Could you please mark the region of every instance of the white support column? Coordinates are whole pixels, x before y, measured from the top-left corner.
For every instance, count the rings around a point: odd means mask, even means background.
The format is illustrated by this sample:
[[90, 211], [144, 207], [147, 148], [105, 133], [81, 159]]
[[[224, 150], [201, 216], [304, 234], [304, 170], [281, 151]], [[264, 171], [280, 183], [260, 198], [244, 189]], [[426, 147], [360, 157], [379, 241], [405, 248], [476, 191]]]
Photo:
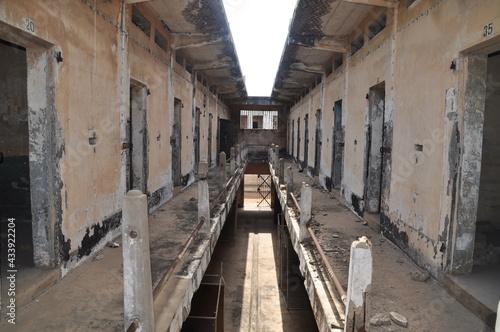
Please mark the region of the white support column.
[[373, 269], [372, 268], [372, 254], [371, 250], [372, 246], [371, 242], [364, 236], [352, 243], [351, 247], [347, 294], [346, 313], [346, 321], [344, 331], [347, 332], [361, 331], [362, 327], [367, 331], [369, 330], [370, 320], [370, 308], [371, 286]]
[[123, 243], [124, 294], [124, 330], [126, 331], [134, 320], [139, 321], [139, 331], [150, 332], [154, 332], [154, 318], [153, 295], [151, 273], [149, 241], [147, 198], [140, 190], [131, 190], [124, 196], [123, 205], [122, 237]]
[[287, 205], [290, 206], [294, 204], [291, 194], [293, 193], [294, 188], [293, 179], [293, 175], [292, 166], [288, 166], [287, 171], [286, 183], [287, 201]]
[[235, 148], [233, 147], [231, 147], [230, 152], [230, 172], [231, 176], [233, 176], [235, 175], [236, 167], [236, 157]]
[[236, 146], [236, 167], [239, 168], [240, 168], [242, 163], [241, 162], [241, 147], [238, 143]]
[[277, 144], [274, 148], [274, 167], [276, 171], [277, 172], [278, 172], [279, 164], [279, 147]]
[[497, 312], [497, 316], [495, 328], [495, 332], [500, 332], [500, 302], [499, 300]]
[[283, 158], [280, 158], [279, 161], [279, 185], [283, 184], [284, 182], [284, 162], [285, 162]]
[[199, 232], [200, 238], [207, 238], [210, 231], [211, 225], [210, 213], [209, 190], [209, 186], [207, 180], [206, 180], [208, 172], [208, 163], [205, 159], [199, 163], [198, 172], [199, 179], [198, 184], [198, 221], [204, 220], [204, 223]]
[[304, 182], [302, 184], [301, 192], [300, 209], [301, 207], [300, 219], [299, 241], [303, 241], [308, 237], [307, 224], [311, 219], [312, 205], [312, 191], [310, 186]]
[[273, 143], [272, 142], [270, 149], [269, 147], [268, 158], [269, 162], [272, 166], [273, 170], [271, 172], [273, 171], [275, 166], [274, 165], [274, 148], [275, 144]]
[[219, 169], [220, 183], [219, 182], [220, 192], [224, 192], [224, 198], [223, 198], [225, 201], [227, 194], [227, 183], [226, 162], [226, 156], [225, 152], [221, 152], [219, 160], [220, 160], [219, 167], [220, 165]]

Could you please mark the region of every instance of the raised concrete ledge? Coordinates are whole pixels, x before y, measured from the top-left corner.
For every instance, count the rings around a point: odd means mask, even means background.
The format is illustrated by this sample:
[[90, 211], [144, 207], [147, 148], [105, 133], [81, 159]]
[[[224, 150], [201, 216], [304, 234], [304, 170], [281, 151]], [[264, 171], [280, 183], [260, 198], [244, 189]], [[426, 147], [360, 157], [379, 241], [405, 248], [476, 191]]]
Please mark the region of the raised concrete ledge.
[[282, 189], [279, 184], [277, 175], [270, 164], [273, 181], [282, 209], [290, 235], [290, 237], [293, 247], [299, 258], [300, 264], [300, 270], [305, 280], [304, 284], [310, 301], [319, 331], [333, 331], [338, 332], [343, 331], [343, 322], [339, 322], [339, 315], [335, 309], [341, 301], [332, 299], [329, 290], [334, 288], [329, 284], [327, 275], [323, 273], [323, 269], [314, 264], [319, 258], [310, 259], [315, 255], [306, 246], [299, 241], [299, 219], [296, 217], [293, 209], [287, 206], [287, 201], [286, 190]]
[[[191, 308], [191, 302], [194, 294], [199, 287], [209, 264], [214, 250], [234, 200], [243, 175], [246, 164], [242, 168], [237, 170], [232, 182], [228, 188], [228, 193], [223, 203], [220, 203], [220, 207], [215, 211], [215, 215], [211, 217], [211, 226], [208, 239], [197, 241], [190, 250], [191, 255], [186, 254], [176, 269], [173, 276], [170, 278], [158, 295], [154, 302], [155, 320], [155, 331], [180, 331], [183, 323], [187, 317]], [[182, 272], [187, 269], [187, 273]]]

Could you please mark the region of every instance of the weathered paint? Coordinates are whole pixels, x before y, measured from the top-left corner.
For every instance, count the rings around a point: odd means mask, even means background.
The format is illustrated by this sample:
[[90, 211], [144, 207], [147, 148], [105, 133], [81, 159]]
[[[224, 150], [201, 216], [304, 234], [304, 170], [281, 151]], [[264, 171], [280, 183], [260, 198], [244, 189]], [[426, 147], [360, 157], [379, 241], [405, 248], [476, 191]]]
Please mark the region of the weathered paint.
[[[437, 277], [448, 271], [459, 273], [471, 271], [478, 197], [481, 145], [484, 102], [478, 95], [484, 94], [485, 72], [473, 68], [481, 58], [480, 66], [485, 67], [485, 56], [500, 49], [500, 35], [498, 31], [486, 35], [483, 27], [491, 23], [494, 27], [500, 24], [496, 2], [480, 1], [473, 4], [460, 1], [423, 0], [408, 8], [402, 6], [396, 11], [388, 10], [387, 27], [371, 40], [365, 39], [365, 45], [353, 55], [344, 56], [344, 63], [323, 80], [324, 87], [316, 87], [296, 101], [290, 109], [289, 123], [297, 123], [312, 111], [318, 95], [325, 110], [331, 110], [335, 101], [342, 100], [345, 149], [342, 183], [339, 189], [358, 215], [362, 215], [368, 202], [366, 196], [367, 184], [365, 180], [368, 164], [364, 160], [369, 148], [366, 143], [372, 134], [365, 125], [371, 97], [370, 88], [385, 81], [385, 103], [382, 145], [393, 149], [383, 155], [381, 222], [382, 230], [422, 266], [427, 268]], [[333, 137], [332, 132], [334, 113], [325, 111], [323, 116], [322, 161], [319, 173], [320, 183], [327, 189], [332, 189]], [[305, 156], [303, 147], [298, 151], [289, 149], [297, 161], [311, 160], [312, 155]], [[297, 143], [306, 130], [302, 127], [293, 132], [289, 142]], [[371, 18], [367, 16], [353, 33], [361, 31]], [[470, 70], [478, 79], [474, 82], [470, 77]], [[449, 21], [443, 17], [463, 18]]]
[[[138, 173], [131, 177], [148, 193], [148, 207], [153, 210], [172, 197], [174, 189], [170, 141], [175, 97], [182, 101], [184, 107], [181, 112], [182, 168], [180, 172], [184, 187], [194, 181], [195, 163], [193, 156], [193, 124], [191, 112], [185, 112], [196, 107], [200, 108], [200, 156], [204, 157], [209, 151], [207, 144], [208, 121], [230, 117], [229, 109], [216, 93], [193, 78], [186, 68], [186, 63], [178, 64], [171, 48], [173, 37], [148, 4], [143, 3], [134, 5], [152, 25], [149, 36], [131, 21], [131, 5], [126, 5], [121, 1], [46, 1], [42, 4], [26, 0], [16, 1], [5, 1], [0, 4], [0, 39], [9, 41], [26, 48], [29, 137], [29, 150], [34, 256], [36, 266], [47, 267], [61, 266], [64, 273], [76, 267], [118, 235], [122, 204], [121, 198], [127, 189], [127, 150], [122, 143], [133, 143], [132, 158], [141, 159]], [[130, 142], [127, 131], [127, 122], [132, 107], [145, 116], [135, 128], [137, 141]], [[155, 31], [161, 33], [169, 43], [165, 49], [155, 43]], [[214, 161], [217, 150], [212, 139], [211, 154]], [[27, 18], [34, 23], [34, 31], [28, 30]]]

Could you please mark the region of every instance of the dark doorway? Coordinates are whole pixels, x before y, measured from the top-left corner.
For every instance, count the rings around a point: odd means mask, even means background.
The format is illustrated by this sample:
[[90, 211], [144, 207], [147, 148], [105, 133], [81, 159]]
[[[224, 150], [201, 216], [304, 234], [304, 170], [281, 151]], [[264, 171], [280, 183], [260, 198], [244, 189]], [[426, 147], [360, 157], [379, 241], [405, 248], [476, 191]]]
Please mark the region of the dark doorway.
[[321, 155], [322, 141], [321, 120], [322, 116], [321, 113], [321, 109], [316, 110], [315, 118], [316, 122], [315, 139], [315, 158], [314, 175], [317, 176], [319, 175], [321, 164]]
[[474, 265], [485, 265], [500, 264], [500, 221], [497, 216], [500, 211], [500, 115], [500, 88], [496, 82], [500, 82], [500, 52], [488, 55], [487, 64], [486, 88], [482, 148], [481, 169], [475, 240], [474, 257]]
[[300, 118], [298, 118], [297, 121], [297, 154], [296, 152], [297, 157], [296, 159], [299, 163], [300, 165], [300, 145], [301, 139], [300, 122]]
[[293, 159], [294, 153], [294, 148], [295, 140], [294, 142], [295, 136], [295, 120], [292, 120], [291, 133], [291, 155]]
[[4, 41], [0, 41], [0, 98], [0, 189], [1, 253], [0, 261], [6, 264], [8, 245], [7, 241], [9, 230], [15, 230], [16, 258], [15, 262], [17, 268], [34, 265], [33, 256], [33, 245], [30, 168], [29, 148], [28, 105], [27, 83], [28, 75], [26, 49]]
[[200, 110], [197, 106], [194, 111], [194, 132], [193, 136], [194, 152], [194, 157], [195, 163], [194, 167], [196, 175], [198, 172], [198, 165], [200, 161], [200, 118], [201, 112]]
[[147, 152], [147, 121], [146, 116], [147, 88], [137, 83], [132, 83], [130, 87], [130, 104], [127, 134], [130, 142], [128, 151], [127, 176], [127, 190], [132, 189], [137, 189], [144, 193], [147, 193], [147, 175], [148, 171]]
[[308, 153], [309, 137], [309, 115], [306, 115], [304, 119], [305, 132], [304, 133], [304, 167], [306, 170], [307, 172], [308, 166], [308, 157], [309, 151]]
[[334, 111], [333, 138], [333, 150], [332, 171], [331, 175], [334, 189], [340, 189], [341, 184], [342, 180], [343, 170], [344, 148], [344, 133], [342, 125], [342, 100], [340, 100], [335, 102], [333, 111]]
[[365, 208], [368, 213], [379, 213], [382, 199], [382, 188], [384, 169], [384, 152], [390, 152], [383, 146], [384, 140], [384, 123], [385, 101], [385, 82], [370, 88], [369, 94], [369, 125], [367, 133], [367, 163], [365, 190], [365, 197], [366, 201]]
[[207, 137], [208, 143], [208, 163], [209, 167], [211, 167], [212, 159], [212, 131], [213, 126], [212, 121], [213, 121], [213, 117], [212, 113], [209, 113], [208, 133], [208, 139]]
[[181, 129], [181, 119], [182, 101], [178, 99], [174, 99], [174, 119], [172, 129], [172, 133], [170, 141], [171, 143], [171, 155], [172, 173], [173, 183], [174, 187], [181, 187], [181, 144], [182, 140]]
[[230, 150], [234, 145], [234, 139], [235, 129], [234, 131], [235, 126], [234, 122], [229, 120], [223, 119], [219, 119], [219, 152], [225, 152], [227, 160], [230, 156]]

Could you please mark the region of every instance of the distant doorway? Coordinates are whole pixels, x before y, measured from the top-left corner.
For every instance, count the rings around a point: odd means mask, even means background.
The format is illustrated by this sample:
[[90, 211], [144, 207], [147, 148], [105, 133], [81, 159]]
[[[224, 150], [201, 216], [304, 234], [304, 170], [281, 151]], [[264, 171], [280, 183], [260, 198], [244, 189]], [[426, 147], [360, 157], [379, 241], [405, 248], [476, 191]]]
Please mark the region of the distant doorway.
[[147, 93], [147, 88], [139, 83], [132, 83], [130, 87], [130, 101], [129, 118], [127, 122], [128, 128], [127, 133], [129, 144], [128, 150], [127, 175], [127, 190], [136, 189], [147, 194], [147, 177], [148, 173], [147, 150], [147, 122], [146, 115]]
[[309, 115], [306, 115], [304, 119], [304, 124], [305, 128], [304, 135], [304, 168], [306, 171], [307, 173], [308, 168], [309, 142]]
[[174, 99], [174, 119], [172, 129], [172, 133], [170, 141], [171, 145], [171, 155], [172, 175], [173, 183], [174, 187], [181, 187], [181, 145], [182, 139], [181, 132], [182, 128], [181, 123], [181, 117], [182, 101], [178, 99]]
[[342, 124], [342, 100], [340, 100], [335, 102], [333, 112], [334, 110], [333, 140], [332, 138], [333, 146], [333, 155], [331, 176], [332, 178], [332, 187], [339, 190], [342, 182], [343, 169], [344, 149], [344, 134]]
[[384, 147], [385, 125], [385, 84], [384, 82], [371, 88], [369, 92], [369, 128], [367, 134], [367, 149], [366, 162], [367, 168], [365, 186], [365, 208], [368, 213], [379, 213], [382, 202], [382, 188], [385, 169], [384, 157], [385, 153], [390, 153], [390, 147]]
[[195, 163], [194, 167], [196, 175], [198, 172], [198, 167], [200, 160], [200, 117], [201, 113], [200, 108], [196, 107], [194, 111], [194, 132], [193, 136], [194, 152], [194, 157]]
[[207, 137], [208, 143], [208, 163], [209, 167], [211, 167], [212, 161], [212, 138], [213, 132], [212, 134], [213, 128], [212, 130], [213, 126], [212, 121], [213, 121], [213, 117], [212, 113], [209, 114], [208, 133], [208, 139]]
[[315, 157], [314, 174], [315, 176], [319, 176], [321, 164], [321, 159], [322, 139], [321, 122], [322, 116], [321, 109], [316, 110], [315, 119], [316, 126], [315, 135]]

